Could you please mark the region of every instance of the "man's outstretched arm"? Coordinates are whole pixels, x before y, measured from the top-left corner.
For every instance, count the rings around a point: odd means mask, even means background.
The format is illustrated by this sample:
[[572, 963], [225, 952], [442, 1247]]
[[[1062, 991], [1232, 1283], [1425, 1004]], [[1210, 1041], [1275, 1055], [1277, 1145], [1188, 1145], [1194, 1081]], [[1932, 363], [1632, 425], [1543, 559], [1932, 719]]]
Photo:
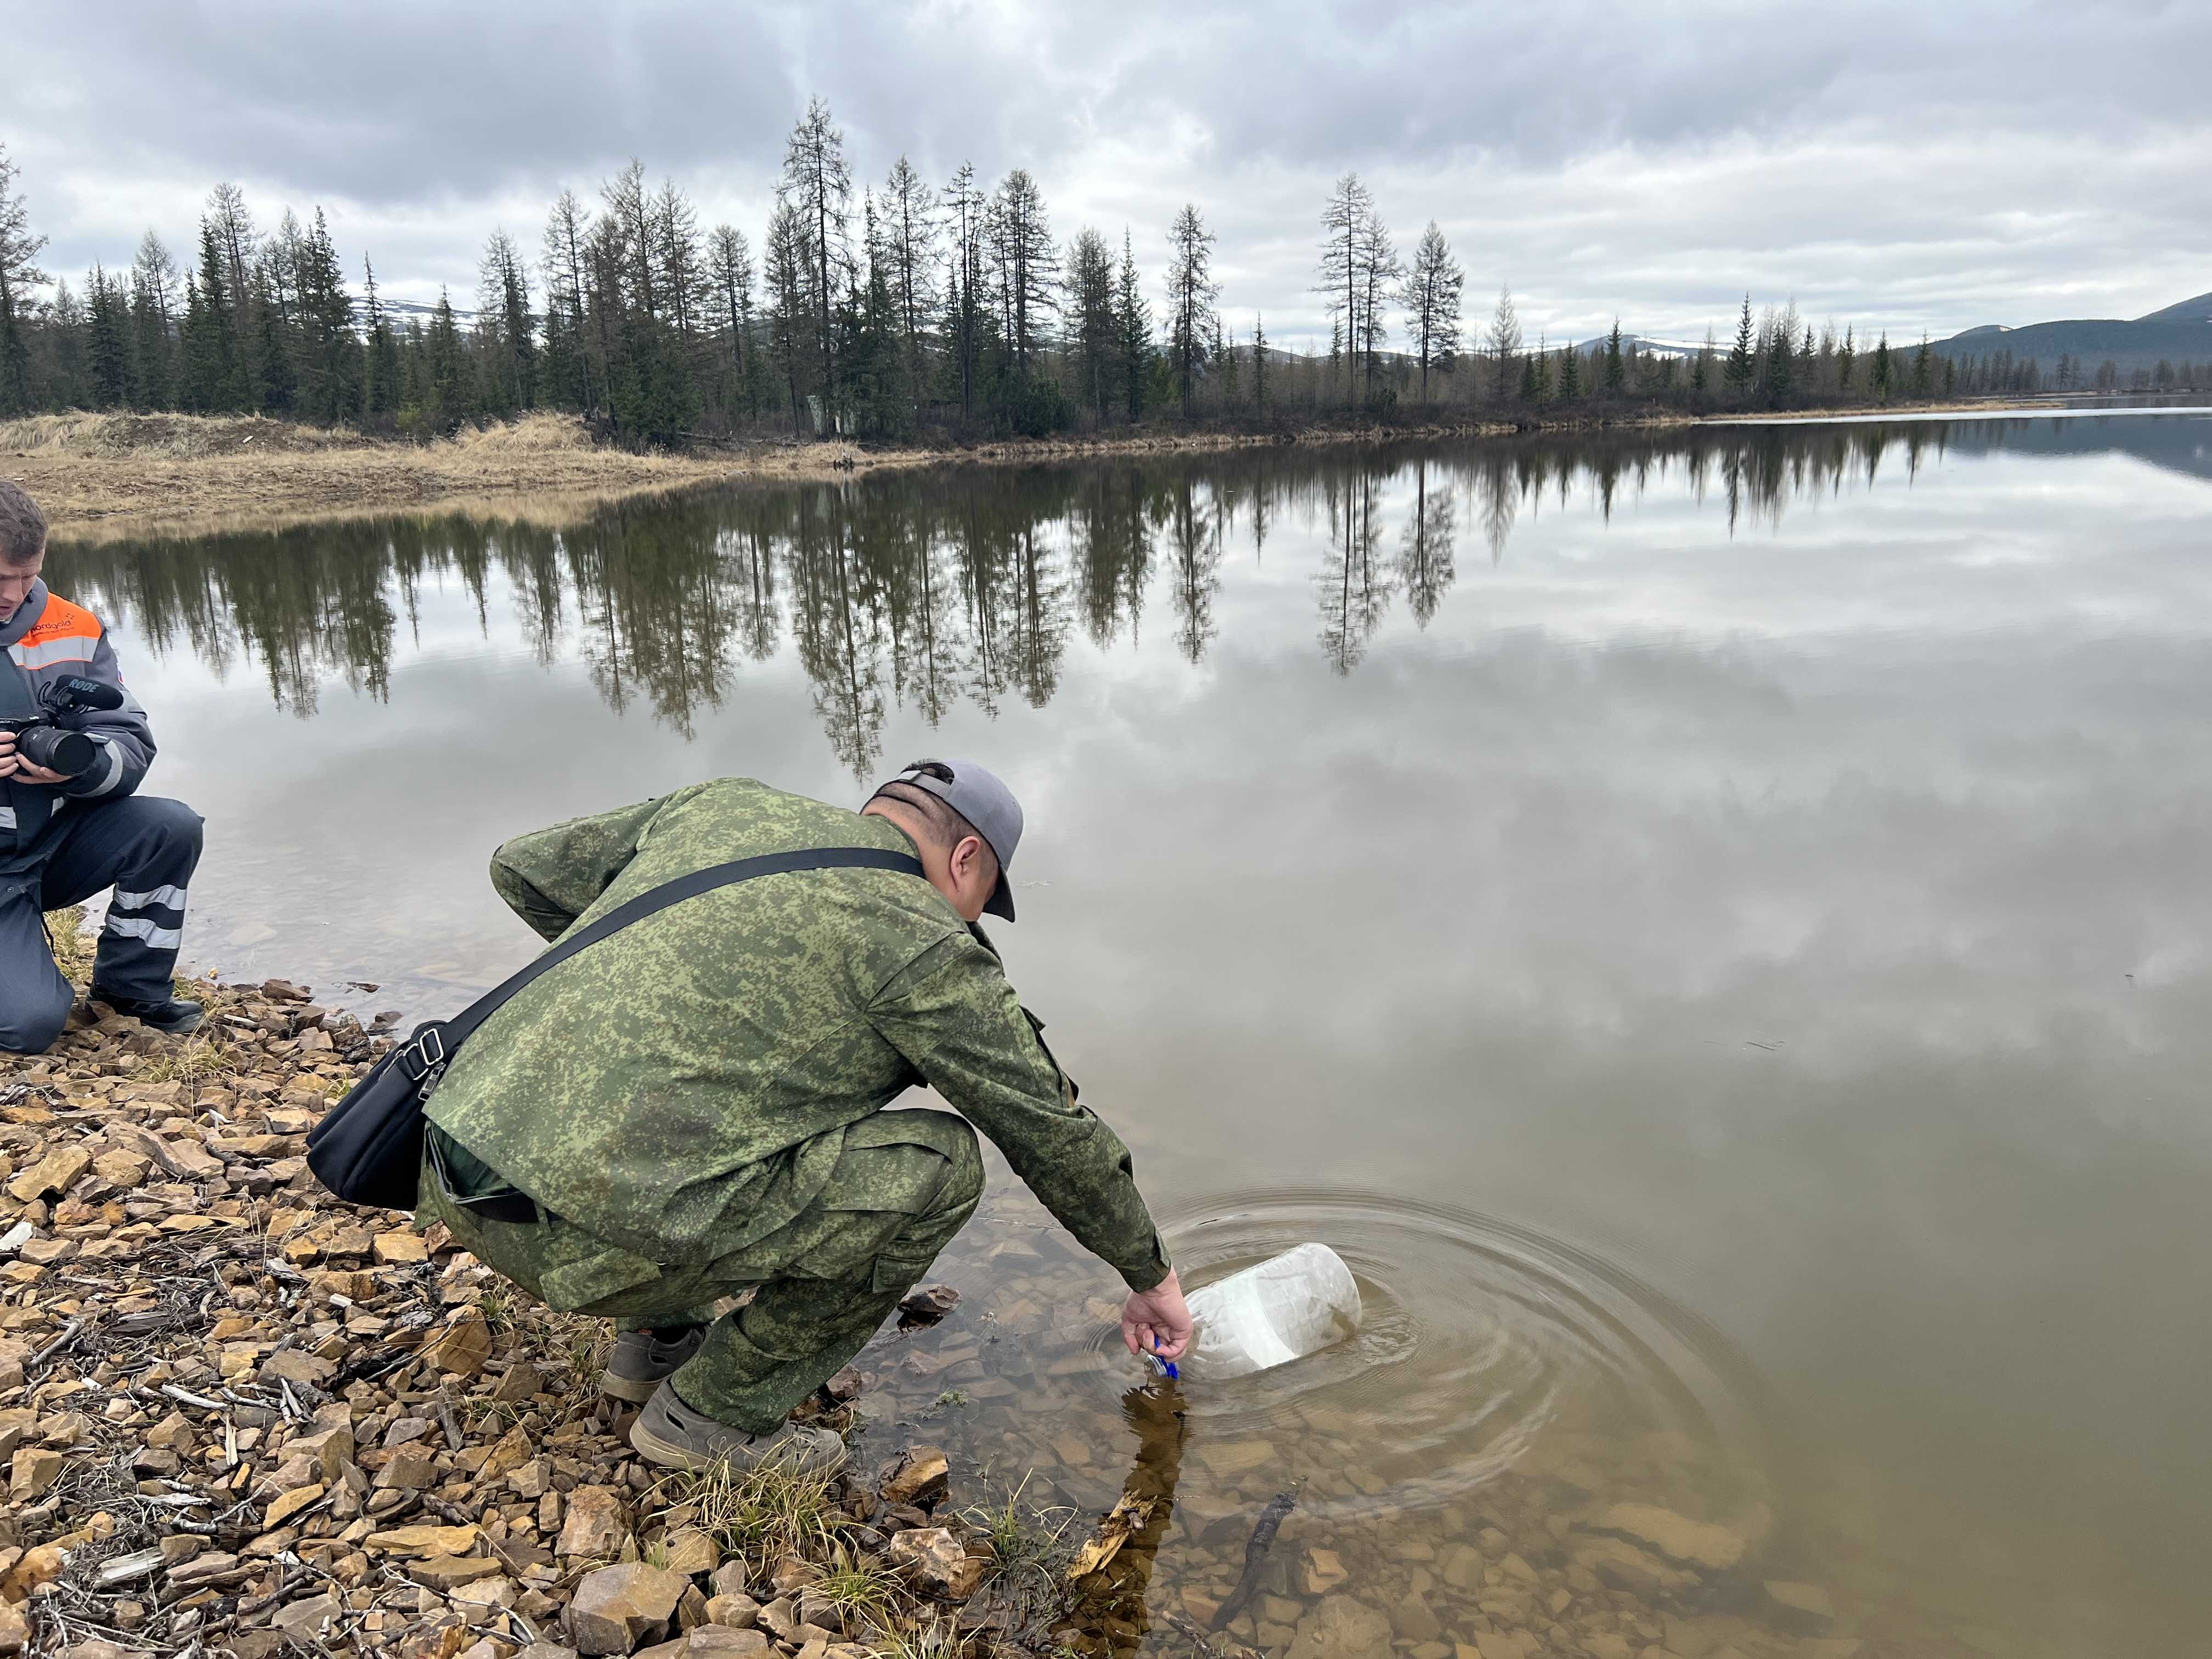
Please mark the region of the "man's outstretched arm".
[[1133, 1176], [1129, 1152], [1112, 1129], [1074, 1100], [1073, 1089], [1038, 1038], [993, 953], [970, 936], [957, 934], [928, 949], [884, 986], [868, 1012], [878, 1030], [910, 1060], [939, 1093], [999, 1146], [1015, 1171], [1083, 1246], [1118, 1271], [1133, 1292], [1122, 1318], [1124, 1338], [1132, 1349], [1173, 1360], [1187, 1347], [1191, 1329], [1177, 1280]]
[[635, 856], [645, 829], [673, 797], [665, 797], [563, 823], [514, 838], [496, 848], [490, 860], [490, 879], [497, 892], [513, 910], [548, 941], [558, 939], [605, 891]]

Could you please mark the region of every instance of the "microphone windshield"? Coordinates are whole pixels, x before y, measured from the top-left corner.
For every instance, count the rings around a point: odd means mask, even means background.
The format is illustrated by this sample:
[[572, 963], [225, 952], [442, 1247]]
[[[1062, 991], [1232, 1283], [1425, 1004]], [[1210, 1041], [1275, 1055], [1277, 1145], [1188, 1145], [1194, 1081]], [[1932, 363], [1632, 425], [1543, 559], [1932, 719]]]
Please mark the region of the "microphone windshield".
[[125, 700], [124, 692], [118, 686], [80, 677], [64, 677], [55, 683], [57, 690], [75, 707], [87, 710], [113, 710], [122, 707]]

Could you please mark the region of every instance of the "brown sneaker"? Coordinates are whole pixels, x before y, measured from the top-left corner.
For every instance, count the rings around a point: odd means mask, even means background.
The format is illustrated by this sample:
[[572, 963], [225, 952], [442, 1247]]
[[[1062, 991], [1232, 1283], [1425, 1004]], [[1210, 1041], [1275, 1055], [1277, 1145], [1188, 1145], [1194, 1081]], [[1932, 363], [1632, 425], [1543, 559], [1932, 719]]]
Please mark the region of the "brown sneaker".
[[695, 1471], [720, 1462], [744, 1470], [773, 1462], [807, 1474], [830, 1474], [843, 1466], [848, 1455], [842, 1437], [829, 1429], [787, 1423], [773, 1432], [755, 1435], [692, 1410], [665, 1381], [654, 1392], [630, 1428], [629, 1438], [634, 1449], [647, 1461], [665, 1467]]
[[600, 1393], [641, 1406], [651, 1399], [656, 1388], [696, 1352], [705, 1340], [708, 1326], [688, 1327], [667, 1338], [649, 1330], [621, 1332], [599, 1382]]

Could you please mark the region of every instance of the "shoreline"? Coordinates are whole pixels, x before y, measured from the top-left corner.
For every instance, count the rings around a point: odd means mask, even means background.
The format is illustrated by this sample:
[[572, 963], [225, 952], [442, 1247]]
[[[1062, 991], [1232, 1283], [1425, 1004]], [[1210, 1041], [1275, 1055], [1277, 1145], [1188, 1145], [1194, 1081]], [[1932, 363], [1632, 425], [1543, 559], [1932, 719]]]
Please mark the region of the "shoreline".
[[20, 483], [42, 505], [60, 542], [255, 531], [398, 514], [476, 513], [558, 526], [576, 522], [606, 502], [680, 489], [744, 484], [833, 482], [869, 472], [978, 465], [1020, 465], [1093, 458], [1193, 454], [1263, 447], [1361, 446], [1454, 439], [1668, 429], [1689, 427], [2041, 412], [2068, 406], [2049, 398], [1797, 411], [1695, 415], [1668, 410], [1618, 419], [1449, 420], [1405, 424], [1324, 422], [1268, 430], [1172, 431], [874, 449], [845, 441], [757, 440], [726, 451], [645, 454], [592, 443], [575, 418], [544, 414], [425, 445], [258, 417], [99, 415], [41, 416], [0, 424], [0, 476]]
[[[1094, 1647], [1111, 1587], [1079, 1560], [1077, 1528], [992, 1496], [989, 1478], [913, 1432], [861, 1418], [873, 1376], [847, 1367], [797, 1413], [850, 1436], [851, 1461], [840, 1474], [678, 1473], [644, 1463], [626, 1439], [635, 1407], [599, 1393], [610, 1322], [548, 1312], [476, 1261], [436, 1224], [422, 1232], [404, 1212], [354, 1207], [324, 1192], [304, 1164], [306, 1133], [391, 1041], [286, 981], [236, 985], [185, 981], [210, 1012], [199, 1032], [176, 1039], [83, 1003], [46, 1055], [0, 1055], [0, 1438], [9, 1481], [0, 1508], [0, 1655], [131, 1659], [204, 1651], [249, 1659], [347, 1650], [373, 1659], [566, 1659], [653, 1649], [658, 1659], [852, 1659], [953, 1650], [938, 1634], [991, 1630], [1035, 1645]], [[82, 988], [88, 953], [57, 912], [62, 964]], [[861, 1360], [887, 1359], [880, 1334]]]

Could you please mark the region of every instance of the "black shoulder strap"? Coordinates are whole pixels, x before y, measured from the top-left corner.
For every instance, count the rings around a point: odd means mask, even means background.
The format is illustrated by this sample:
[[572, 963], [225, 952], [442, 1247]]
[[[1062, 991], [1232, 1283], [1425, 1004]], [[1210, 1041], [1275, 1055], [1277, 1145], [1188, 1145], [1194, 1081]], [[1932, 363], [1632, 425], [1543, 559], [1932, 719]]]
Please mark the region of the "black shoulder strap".
[[543, 974], [638, 920], [677, 903], [725, 886], [769, 875], [830, 868], [865, 868], [924, 876], [923, 866], [912, 855], [879, 848], [802, 849], [764, 855], [706, 867], [652, 889], [621, 904], [584, 927], [568, 934], [450, 1020], [426, 1029], [420, 1037], [419, 1065], [406, 1068], [415, 1076], [442, 1062], [494, 1012]]

